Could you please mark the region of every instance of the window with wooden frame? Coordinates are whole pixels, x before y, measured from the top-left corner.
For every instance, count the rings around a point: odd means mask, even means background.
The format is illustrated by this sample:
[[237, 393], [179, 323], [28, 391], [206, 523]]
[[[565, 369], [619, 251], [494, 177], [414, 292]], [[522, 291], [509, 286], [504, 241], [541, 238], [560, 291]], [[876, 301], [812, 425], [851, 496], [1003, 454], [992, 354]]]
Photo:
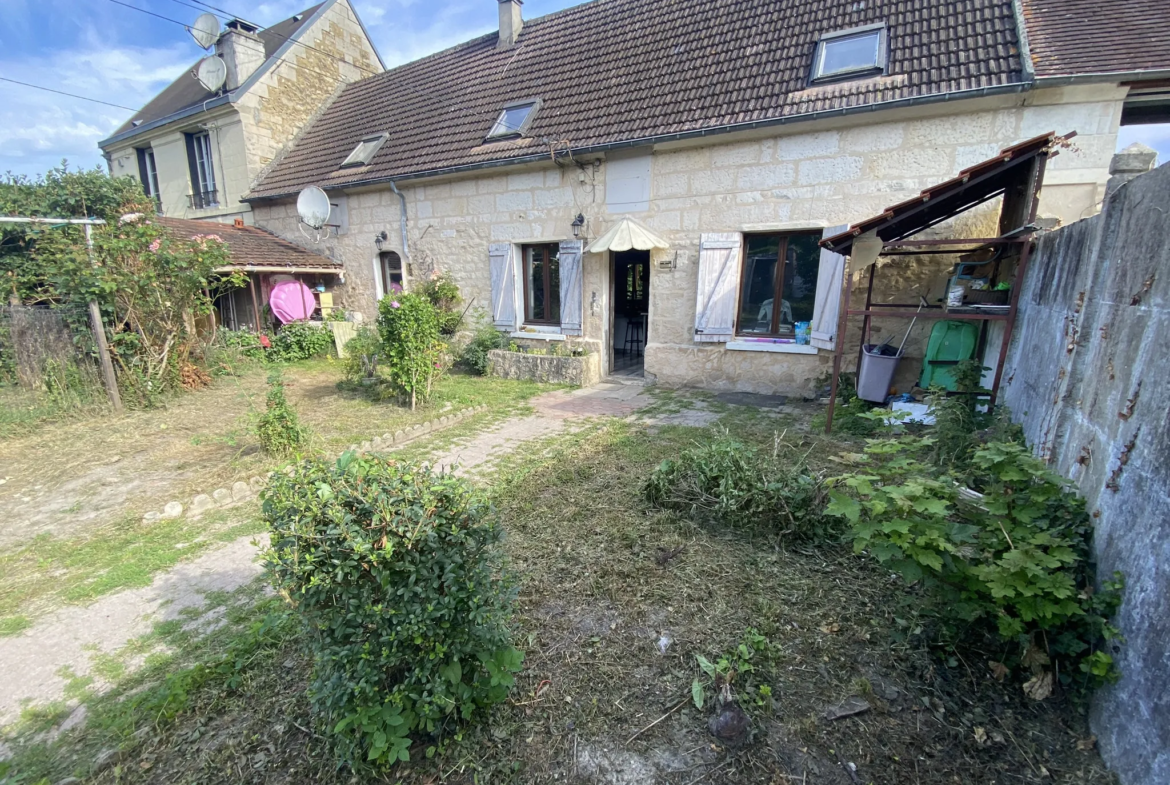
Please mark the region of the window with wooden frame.
[[522, 245], [524, 297], [525, 308], [524, 317], [525, 324], [538, 324], [559, 325], [561, 320], [560, 307], [560, 288], [559, 249], [558, 244]]
[[820, 231], [778, 234], [744, 234], [736, 333], [744, 336], [793, 337], [795, 322], [812, 321], [815, 307], [820, 254], [819, 242], [821, 235]]
[[379, 252], [378, 263], [380, 278], [379, 284], [383, 296], [397, 292], [403, 291], [403, 274], [401, 258], [397, 252], [391, 251]]

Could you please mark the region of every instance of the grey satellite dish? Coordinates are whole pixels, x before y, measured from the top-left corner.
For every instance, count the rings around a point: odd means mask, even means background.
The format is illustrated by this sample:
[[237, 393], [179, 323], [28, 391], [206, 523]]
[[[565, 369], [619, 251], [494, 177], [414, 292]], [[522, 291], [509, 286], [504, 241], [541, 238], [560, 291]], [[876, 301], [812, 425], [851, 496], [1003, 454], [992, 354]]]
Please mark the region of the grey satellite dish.
[[209, 12], [200, 15], [188, 29], [198, 45], [205, 50], [209, 48], [218, 40], [220, 33], [220, 24], [218, 18]]
[[211, 56], [201, 60], [197, 68], [197, 78], [201, 85], [210, 92], [215, 93], [224, 85], [227, 77], [227, 67], [223, 59], [217, 56]]
[[309, 186], [301, 191], [297, 199], [297, 208], [301, 221], [315, 230], [320, 230], [327, 224], [330, 214], [331, 208], [328, 196], [322, 189], [316, 186]]

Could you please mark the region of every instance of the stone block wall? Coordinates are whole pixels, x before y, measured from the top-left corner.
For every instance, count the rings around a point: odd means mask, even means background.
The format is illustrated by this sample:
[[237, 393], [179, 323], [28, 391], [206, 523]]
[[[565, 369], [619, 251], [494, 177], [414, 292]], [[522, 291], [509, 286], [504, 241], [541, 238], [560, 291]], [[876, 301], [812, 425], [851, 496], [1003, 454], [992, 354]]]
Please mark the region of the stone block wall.
[[[770, 393], [805, 394], [828, 369], [829, 355], [729, 351], [721, 344], [696, 344], [693, 340], [699, 242], [702, 233], [811, 230], [865, 219], [1015, 142], [1050, 130], [1078, 132], [1077, 149], [1064, 151], [1050, 163], [1040, 211], [1068, 222], [1094, 212], [1108, 176], [1125, 90], [1110, 86], [1040, 90], [1027, 94], [793, 125], [752, 133], [661, 145], [622, 155], [649, 155], [651, 182], [649, 208], [628, 214], [607, 209], [605, 158], [493, 170], [444, 180], [398, 182], [407, 202], [411, 272], [416, 277], [437, 269], [453, 272], [466, 298], [485, 308], [490, 304], [489, 243], [553, 242], [572, 238], [570, 223], [579, 212], [586, 217], [586, 237], [595, 239], [626, 214], [641, 220], [672, 243], [670, 251], [655, 252], [651, 267], [647, 372], [663, 383]], [[346, 306], [372, 312], [373, 236], [385, 230], [390, 238], [386, 246], [400, 252], [398, 198], [385, 188], [348, 195], [348, 234], [322, 243], [347, 265]], [[609, 256], [586, 254], [583, 265], [583, 338], [602, 348], [603, 369], [608, 371], [611, 283]], [[943, 295], [923, 283], [946, 275], [949, 261], [934, 275], [921, 265], [892, 265], [875, 292], [875, 301], [916, 301], [913, 289], [933, 298]], [[295, 241], [299, 239], [291, 204], [256, 205], [258, 222]], [[878, 340], [904, 329], [905, 321], [875, 322]], [[907, 353], [920, 352], [930, 328], [919, 326]], [[905, 378], [916, 376], [916, 363], [905, 363]]]

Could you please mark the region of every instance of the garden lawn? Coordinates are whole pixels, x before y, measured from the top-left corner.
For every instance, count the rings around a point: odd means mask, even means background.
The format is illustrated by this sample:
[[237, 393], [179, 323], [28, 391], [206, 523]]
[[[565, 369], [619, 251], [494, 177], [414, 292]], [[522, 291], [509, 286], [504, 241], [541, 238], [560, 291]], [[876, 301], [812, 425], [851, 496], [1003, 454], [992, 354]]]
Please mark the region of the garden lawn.
[[[419, 745], [408, 762], [388, 773], [360, 772], [361, 780], [412, 783], [828, 783], [1111, 783], [1085, 726], [1083, 711], [1057, 697], [1038, 704], [1024, 698], [1017, 684], [996, 682], [985, 659], [938, 658], [926, 648], [918, 598], [898, 581], [838, 544], [796, 547], [750, 527], [716, 527], [651, 510], [642, 502], [641, 483], [658, 462], [711, 435], [710, 430], [672, 426], [648, 428], [636, 421], [610, 421], [556, 436], [499, 463], [488, 491], [508, 534], [504, 546], [519, 583], [516, 644], [527, 653], [516, 691], [485, 725], [448, 739], [431, 759]], [[197, 640], [178, 641], [166, 666], [90, 704], [91, 723], [51, 744], [17, 744], [10, 774], [29, 780], [91, 775], [100, 783], [272, 782], [343, 783], [353, 776], [337, 769], [305, 698], [309, 667], [288, 621], [273, 620], [263, 631], [222, 638], [216, 650]], [[749, 741], [739, 748], [719, 743], [707, 730], [716, 712], [713, 689], [706, 683], [703, 708], [696, 708], [692, 683], [707, 681], [696, 657], [717, 661], [746, 641], [753, 647], [752, 669], [732, 681], [732, 690], [752, 721]], [[722, 420], [738, 438], [827, 466], [841, 445], [801, 432], [800, 422], [734, 407]], [[187, 654], [212, 666], [178, 669]]]

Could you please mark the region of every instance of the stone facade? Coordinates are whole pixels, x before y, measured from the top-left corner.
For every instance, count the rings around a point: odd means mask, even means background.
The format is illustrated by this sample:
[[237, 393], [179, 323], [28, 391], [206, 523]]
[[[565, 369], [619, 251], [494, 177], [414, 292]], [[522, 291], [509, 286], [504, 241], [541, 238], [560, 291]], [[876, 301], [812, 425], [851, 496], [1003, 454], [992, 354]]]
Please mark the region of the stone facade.
[[601, 364], [597, 352], [578, 357], [538, 355], [502, 350], [492, 350], [488, 352], [489, 364], [489, 375], [510, 379], [528, 380], [556, 384], [567, 384], [579, 387], [591, 386], [601, 381]]
[[[415, 281], [438, 268], [454, 274], [467, 300], [486, 308], [491, 302], [488, 249], [490, 243], [551, 242], [572, 239], [571, 223], [578, 212], [586, 217], [585, 236], [597, 238], [625, 214], [638, 219], [670, 242], [671, 248], [652, 255], [646, 371], [661, 383], [769, 393], [804, 394], [830, 369], [830, 352], [742, 351], [694, 341], [699, 242], [702, 233], [815, 230], [865, 219], [1015, 142], [1050, 131], [1079, 133], [1072, 145], [1049, 162], [1040, 212], [1066, 223], [1096, 212], [1108, 177], [1125, 89], [1110, 85], [1046, 89], [1009, 97], [989, 98], [795, 124], [762, 131], [639, 148], [585, 160], [485, 170], [443, 180], [406, 180], [396, 183], [405, 198], [409, 230], [405, 249], [399, 227], [399, 197], [383, 186], [335, 197], [346, 215], [346, 228], [317, 245], [346, 265], [345, 307], [370, 315], [374, 314], [375, 235], [387, 232], [386, 248], [399, 251]], [[600, 352], [603, 374], [610, 370], [612, 266], [608, 255], [586, 254], [583, 266], [583, 334], [578, 342]], [[936, 298], [943, 293], [921, 291], [922, 283], [943, 273], [927, 273], [921, 263], [885, 266], [875, 302], [919, 293]], [[291, 240], [304, 242], [297, 231], [295, 207], [289, 202], [259, 202], [254, 207], [258, 223]], [[920, 326], [907, 347], [906, 375], [915, 369], [928, 331]], [[635, 170], [644, 158], [650, 195], [634, 193], [628, 172]], [[905, 330], [905, 320], [876, 320], [874, 333]], [[620, 159], [622, 179], [607, 183], [607, 171]], [[856, 346], [856, 336], [850, 335], [845, 346]]]
[[[140, 179], [136, 148], [150, 147], [154, 152], [163, 214], [173, 217], [229, 222], [238, 216], [253, 224], [251, 206], [242, 200], [262, 172], [316, 114], [324, 108], [340, 86], [382, 71], [378, 57], [348, 0], [337, 0], [296, 38], [308, 46], [294, 45], [234, 102], [186, 117], [103, 148], [112, 175]], [[192, 209], [187, 196], [193, 192], [184, 134], [207, 130], [210, 136], [219, 206], [204, 209]]]

